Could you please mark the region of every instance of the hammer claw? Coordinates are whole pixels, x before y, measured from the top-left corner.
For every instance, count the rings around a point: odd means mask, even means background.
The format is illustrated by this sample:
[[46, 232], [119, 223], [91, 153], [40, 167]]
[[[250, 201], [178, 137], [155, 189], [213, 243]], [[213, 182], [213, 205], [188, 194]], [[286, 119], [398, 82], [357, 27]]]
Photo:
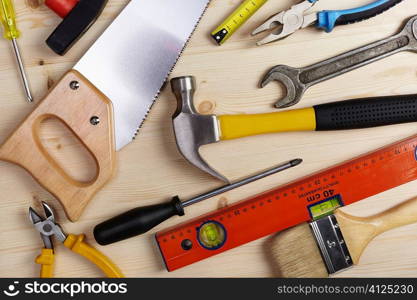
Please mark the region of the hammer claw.
[[180, 152], [189, 162], [198, 168], [225, 182], [229, 183], [229, 180], [210, 167], [208, 163], [202, 158], [199, 152], [199, 148], [204, 145], [214, 143], [220, 141], [220, 135], [217, 117], [213, 115], [202, 115], [197, 112], [193, 103], [193, 98], [195, 90], [195, 79], [191, 76], [184, 76], [171, 79], [171, 88], [177, 99], [177, 109], [173, 117], [173, 126], [177, 145]]
[[193, 153], [188, 153], [186, 154], [182, 153], [184, 157], [186, 157], [189, 162], [198, 168], [207, 173], [229, 184], [230, 184], [230, 181], [211, 167], [209, 165], [205, 160], [206, 159], [202, 158], [198, 150], [198, 149]]

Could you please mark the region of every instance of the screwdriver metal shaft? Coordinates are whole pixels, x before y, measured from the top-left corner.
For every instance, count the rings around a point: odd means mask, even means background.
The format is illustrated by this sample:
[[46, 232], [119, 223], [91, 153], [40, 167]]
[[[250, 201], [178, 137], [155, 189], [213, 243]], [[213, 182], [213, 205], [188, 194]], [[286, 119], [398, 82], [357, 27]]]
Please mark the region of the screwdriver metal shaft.
[[235, 183], [230, 184], [193, 198], [182, 202], [182, 207], [186, 207], [221, 194], [234, 189], [261, 179], [271, 175], [299, 165], [302, 161], [302, 159], [295, 159], [288, 162], [256, 175], [246, 178]]
[[28, 102], [32, 102], [33, 100], [23, 63], [19, 48], [16, 39], [20, 37], [20, 33], [17, 28], [16, 21], [16, 17], [13, 5], [12, 0], [0, 0], [0, 18], [2, 23], [4, 27], [4, 37], [9, 40], [11, 40], [17, 63], [19, 71], [24, 88], [26, 98]]
[[14, 37], [12, 40], [13, 49], [16, 57], [16, 60], [18, 65], [19, 71], [23, 85], [26, 97], [28, 102], [33, 102], [33, 98], [30, 89], [26, 73], [24, 67], [17, 41]]

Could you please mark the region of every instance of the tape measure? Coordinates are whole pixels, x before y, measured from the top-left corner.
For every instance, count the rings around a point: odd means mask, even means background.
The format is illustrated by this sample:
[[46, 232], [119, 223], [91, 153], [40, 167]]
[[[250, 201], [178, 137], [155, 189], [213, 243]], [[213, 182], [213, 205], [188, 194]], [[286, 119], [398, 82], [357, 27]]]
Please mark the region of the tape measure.
[[268, 1], [266, 0], [245, 0], [229, 17], [210, 34], [214, 39], [218, 45], [221, 45], [229, 39], [234, 33], [237, 30], [261, 7]]
[[353, 203], [398, 186], [417, 179], [417, 160], [416, 155], [417, 135], [410, 138], [317, 173], [279, 188], [256, 196], [198, 218], [163, 231], [156, 234], [157, 241], [168, 271], [172, 271], [231, 249], [279, 231], [320, 217], [333, 212], [335, 208]]

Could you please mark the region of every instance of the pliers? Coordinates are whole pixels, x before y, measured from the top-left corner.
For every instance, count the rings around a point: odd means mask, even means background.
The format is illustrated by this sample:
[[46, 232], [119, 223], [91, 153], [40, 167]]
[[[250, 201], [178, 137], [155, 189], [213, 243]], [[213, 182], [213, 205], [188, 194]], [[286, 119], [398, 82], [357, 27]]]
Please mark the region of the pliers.
[[319, 0], [306, 0], [291, 7], [289, 10], [283, 11], [273, 16], [253, 31], [252, 35], [278, 28], [277, 32], [272, 33], [257, 43], [258, 46], [262, 45], [282, 39], [294, 33], [298, 30], [309, 26], [314, 25], [318, 28], [330, 32], [338, 25], [345, 25], [365, 20], [375, 16], [391, 8], [404, 0], [377, 0], [370, 4], [352, 9], [340, 10], [326, 10], [316, 13], [306, 14]]
[[42, 218], [31, 206], [29, 209], [29, 218], [34, 226], [40, 234], [44, 245], [40, 255], [36, 258], [35, 262], [41, 266], [40, 277], [43, 278], [51, 278], [53, 275], [53, 269], [55, 254], [52, 240], [52, 236], [56, 236], [57, 240], [63, 243], [65, 247], [78, 254], [85, 257], [96, 265], [105, 273], [107, 277], [114, 278], [123, 278], [124, 276], [120, 270], [110, 259], [100, 252], [84, 242], [85, 235], [82, 234], [77, 236], [72, 234], [65, 234], [59, 224], [55, 223], [55, 218], [53, 210], [43, 201], [42, 204], [46, 218]]

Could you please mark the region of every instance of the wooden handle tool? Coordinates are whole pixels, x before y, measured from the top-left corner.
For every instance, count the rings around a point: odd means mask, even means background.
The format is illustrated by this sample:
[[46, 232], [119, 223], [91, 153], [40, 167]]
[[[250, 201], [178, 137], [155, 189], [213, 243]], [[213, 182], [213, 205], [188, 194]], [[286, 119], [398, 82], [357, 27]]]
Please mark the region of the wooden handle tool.
[[[79, 73], [75, 71], [70, 71], [61, 79], [40, 104], [36, 108], [6, 140], [0, 148], [0, 159], [20, 166], [28, 171], [35, 179], [41, 185], [60, 201], [68, 217], [72, 221], [78, 220], [84, 208], [101, 187], [111, 178], [115, 167], [115, 153], [112, 105], [110, 101]], [[65, 124], [90, 152], [97, 165], [97, 174], [90, 182], [79, 182], [66, 173], [57, 161], [53, 159], [43, 146], [39, 136], [40, 124], [48, 118], [57, 118]]]

